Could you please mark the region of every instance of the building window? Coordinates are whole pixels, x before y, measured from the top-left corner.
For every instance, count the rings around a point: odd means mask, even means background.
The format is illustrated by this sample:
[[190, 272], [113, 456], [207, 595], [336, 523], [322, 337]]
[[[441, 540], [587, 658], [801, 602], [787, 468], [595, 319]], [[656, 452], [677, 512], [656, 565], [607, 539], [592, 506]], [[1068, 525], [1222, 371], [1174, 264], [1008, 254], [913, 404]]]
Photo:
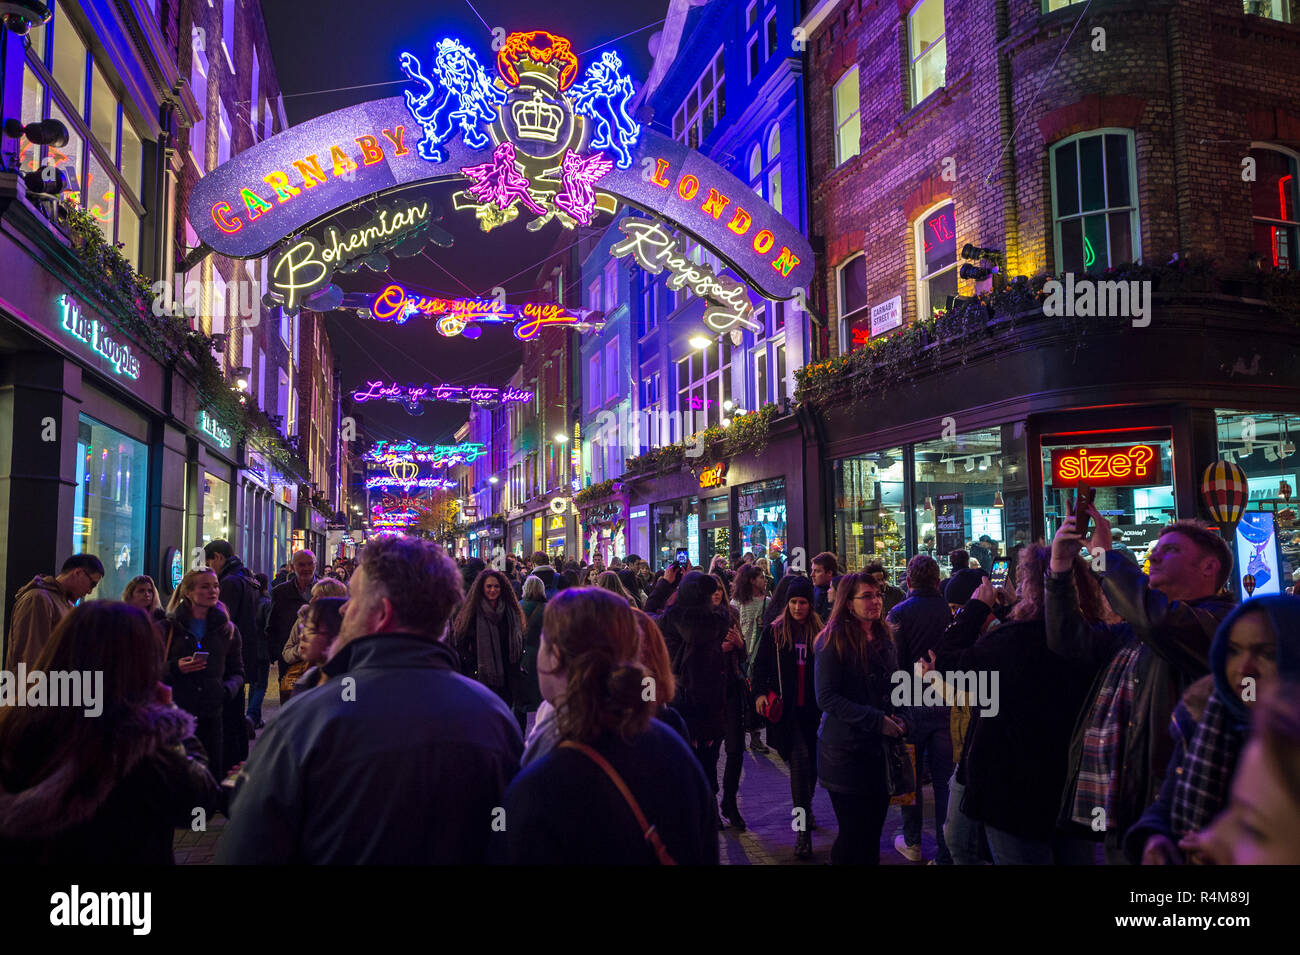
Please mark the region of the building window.
[[1085, 0], [1045, 0], [1045, 8], [1044, 12], [1051, 12], [1071, 6], [1080, 3], [1085, 2]]
[[756, 36], [750, 39], [747, 48], [748, 81], [752, 83], [758, 74], [761, 64], [759, 53], [759, 38]]
[[846, 72], [834, 87], [834, 103], [836, 138], [835, 161], [837, 166], [859, 154], [861, 137], [860, 112], [859, 69], [855, 66]]
[[621, 391], [619, 379], [620, 364], [619, 359], [619, 340], [617, 336], [605, 345], [605, 382], [604, 395], [606, 400], [619, 395]]
[[84, 415], [80, 415], [78, 425], [72, 552], [97, 554], [104, 564], [105, 574], [99, 585], [104, 588], [97, 596], [115, 599], [132, 577], [142, 573], [148, 548], [147, 537], [149, 452], [147, 445]]
[[[1237, 463], [1247, 475], [1249, 499], [1246, 511], [1266, 511], [1269, 505], [1282, 510], [1293, 509], [1290, 498], [1300, 484], [1294, 434], [1300, 433], [1300, 415], [1275, 412], [1252, 412], [1217, 410], [1219, 458]], [[1254, 596], [1284, 592], [1300, 566], [1300, 538], [1286, 525], [1273, 527], [1254, 523], [1255, 519], [1240, 522], [1236, 535], [1239, 567], [1234, 568], [1233, 578], [1239, 581], [1246, 572], [1257, 578]], [[1284, 513], [1278, 521], [1287, 519]]]
[[601, 310], [602, 306], [601, 295], [601, 280], [598, 275], [590, 284], [588, 288], [588, 307], [594, 310]]
[[193, 54], [190, 81], [191, 89], [196, 99], [200, 114], [189, 131], [190, 155], [201, 175], [207, 173], [207, 147], [206, 118], [208, 110], [208, 87], [209, 65], [206, 54], [203, 49], [194, 49]]
[[674, 117], [673, 130], [674, 138], [689, 145], [693, 149], [706, 139], [725, 113], [725, 83], [723, 49], [719, 48], [712, 61], [705, 69]]
[[761, 176], [763, 165], [761, 147], [755, 144], [750, 151], [748, 164], [749, 178], [757, 194], [761, 195]]
[[780, 133], [779, 126], [773, 125], [768, 137], [767, 148], [767, 200], [778, 213], [782, 213], [782, 181], [780, 161]]
[[844, 557], [846, 572], [857, 572], [873, 561], [881, 561], [889, 581], [901, 581], [905, 572], [907, 557], [907, 517], [905, 497], [906, 478], [901, 447], [833, 462], [836, 512], [834, 526], [835, 538], [833, 550]]
[[786, 344], [784, 338], [773, 340], [771, 347], [773, 358], [774, 383], [772, 401], [778, 403], [788, 396], [788, 386], [786, 352]]
[[232, 126], [228, 110], [224, 101], [219, 101], [219, 131], [217, 165], [220, 166], [229, 160], [231, 153]]
[[937, 309], [947, 310], [958, 291], [958, 275], [955, 224], [955, 204], [948, 202], [924, 214], [916, 223], [916, 237], [918, 270], [918, 318], [929, 319]]
[[1288, 23], [1294, 22], [1295, 10], [1295, 0], [1243, 0], [1243, 9], [1246, 14], [1259, 16]]
[[657, 326], [657, 318], [656, 307], [657, 303], [656, 284], [651, 276], [641, 271], [640, 281], [642, 285], [640, 309], [638, 320], [638, 338], [643, 337]]
[[755, 0], [749, 4], [746, 11], [746, 29], [751, 28], [755, 25], [757, 18], [757, 2]]
[[1297, 202], [1297, 156], [1272, 148], [1251, 149], [1250, 156], [1255, 162], [1255, 179], [1251, 186], [1251, 211], [1253, 220], [1255, 249], [1266, 269], [1297, 269], [1300, 265], [1297, 241], [1300, 230], [1300, 206]]
[[838, 268], [839, 313], [843, 332], [841, 346], [841, 351], [848, 351], [857, 346], [865, 343], [865, 338], [855, 334], [855, 329], [869, 338], [870, 328], [866, 321], [864, 312], [868, 303], [865, 253], [859, 253]]
[[224, 0], [222, 15], [222, 47], [232, 75], [236, 71], [233, 59], [235, 46], [235, 12], [236, 0]]
[[1075, 136], [1054, 146], [1052, 152], [1053, 205], [1057, 270], [1061, 272], [1083, 272], [1102, 269], [1137, 260], [1141, 256], [1132, 132], [1123, 130], [1106, 130]]
[[766, 59], [771, 59], [776, 52], [778, 44], [778, 38], [776, 17], [776, 13], [774, 10], [767, 18], [765, 22], [766, 50]]
[[587, 406], [588, 410], [593, 410], [599, 407], [602, 402], [601, 395], [600, 352], [596, 352], [589, 359], [587, 384], [588, 388], [588, 397]]
[[912, 105], [919, 104], [935, 91], [945, 85], [946, 57], [946, 42], [943, 0], [921, 0], [908, 16], [909, 53], [911, 66]]
[[754, 381], [755, 385], [753, 408], [760, 408], [769, 401], [766, 346], [759, 346], [755, 351], [754, 359], [755, 371]]
[[611, 259], [604, 267], [604, 310], [608, 316], [618, 305], [618, 260]]

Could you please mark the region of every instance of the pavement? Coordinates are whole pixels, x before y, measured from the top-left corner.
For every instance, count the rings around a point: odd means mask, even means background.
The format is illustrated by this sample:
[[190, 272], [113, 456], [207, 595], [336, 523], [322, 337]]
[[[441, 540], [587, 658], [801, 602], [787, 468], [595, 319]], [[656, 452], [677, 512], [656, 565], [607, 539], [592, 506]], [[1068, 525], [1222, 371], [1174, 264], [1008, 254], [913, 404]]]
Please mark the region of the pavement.
[[[813, 814], [817, 827], [812, 833], [813, 857], [806, 861], [794, 857], [795, 832], [791, 829], [792, 809], [788, 767], [771, 748], [766, 755], [746, 750], [737, 804], [748, 829], [743, 833], [729, 827], [719, 833], [720, 863], [730, 865], [828, 865], [831, 847], [838, 829], [828, 793], [818, 785], [813, 800]], [[883, 865], [922, 865], [935, 856], [932, 788], [924, 788], [925, 816], [922, 840], [923, 860], [913, 864], [894, 849], [894, 839], [902, 830], [901, 808], [891, 806], [882, 833], [880, 860]], [[175, 863], [189, 865], [213, 864], [217, 847], [227, 819], [218, 813], [208, 820], [206, 831], [177, 830], [174, 841]], [[274, 671], [262, 711], [268, 727], [280, 709], [278, 687]], [[719, 774], [725, 764], [725, 746], [719, 761]]]

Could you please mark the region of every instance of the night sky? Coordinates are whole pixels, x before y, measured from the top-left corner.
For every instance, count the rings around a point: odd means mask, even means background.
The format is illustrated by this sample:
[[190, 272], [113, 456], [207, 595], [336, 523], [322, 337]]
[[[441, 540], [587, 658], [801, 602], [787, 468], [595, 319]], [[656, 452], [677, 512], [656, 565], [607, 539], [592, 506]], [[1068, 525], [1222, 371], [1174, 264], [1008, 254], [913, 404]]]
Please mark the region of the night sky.
[[[327, 5], [301, 0], [274, 0], [262, 3], [287, 117], [291, 125], [358, 103], [400, 94], [406, 85], [399, 66], [399, 53], [408, 49], [427, 63], [435, 40], [456, 35], [474, 50], [493, 76], [492, 27], [500, 26], [508, 32], [543, 29], [569, 38], [584, 67], [607, 45], [618, 51], [638, 87], [652, 65], [648, 44], [667, 12], [667, 0], [628, 2], [573, 0], [547, 6], [504, 0], [444, 0], [436, 3], [390, 0], [367, 4]], [[487, 327], [478, 341], [440, 336], [429, 319], [417, 319], [402, 327], [360, 319], [350, 312], [334, 312], [326, 320], [347, 393], [369, 380], [503, 385], [520, 363], [521, 347], [507, 327]], [[457, 213], [450, 204], [451, 185], [403, 192], [404, 199], [428, 196], [445, 212], [441, 225], [456, 238], [452, 249], [427, 244], [424, 255], [406, 259], [391, 258], [390, 278], [424, 292], [456, 296], [486, 295], [495, 285], [506, 288], [509, 301], [542, 300], [539, 294], [529, 295], [540, 266], [562, 235], [575, 242], [578, 235], [553, 222], [537, 234], [526, 231], [523, 217], [488, 234], [481, 233], [471, 212]], [[371, 401], [360, 407], [366, 427], [375, 437], [412, 437], [429, 442], [445, 441], [468, 416], [468, 405], [426, 406], [423, 415], [413, 417], [397, 406]], [[386, 282], [382, 276], [362, 270], [357, 274], [336, 277], [336, 283], [348, 291], [378, 291]], [[355, 212], [345, 225], [359, 224], [369, 216]], [[648, 28], [611, 43], [617, 36]]]

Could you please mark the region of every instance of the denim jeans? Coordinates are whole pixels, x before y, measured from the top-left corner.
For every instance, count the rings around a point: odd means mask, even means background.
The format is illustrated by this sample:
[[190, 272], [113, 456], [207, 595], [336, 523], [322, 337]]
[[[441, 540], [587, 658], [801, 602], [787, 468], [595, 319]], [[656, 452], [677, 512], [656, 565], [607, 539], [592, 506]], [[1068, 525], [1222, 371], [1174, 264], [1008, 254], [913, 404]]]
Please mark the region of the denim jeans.
[[249, 683], [248, 698], [246, 714], [256, 722], [262, 719], [262, 707], [268, 688], [270, 662], [259, 662], [255, 666], [253, 675]]
[[956, 780], [955, 769], [949, 783], [949, 796], [948, 811], [944, 828], [945, 842], [955, 865], [982, 865], [986, 862], [981, 856], [981, 848], [985, 838], [985, 828], [984, 824], [965, 815], [960, 807], [966, 786]]
[[1094, 865], [1096, 844], [1059, 834], [1048, 840], [1026, 838], [986, 825], [985, 830], [996, 865]]
[[923, 767], [929, 763], [935, 801], [935, 822], [937, 849], [936, 861], [940, 864], [952, 864], [952, 859], [945, 841], [944, 825], [948, 812], [949, 799], [948, 782], [954, 771], [953, 746], [949, 724], [949, 709], [945, 707], [929, 708], [912, 708], [904, 718], [910, 721], [906, 740], [915, 746], [917, 778], [916, 801], [914, 805], [901, 807], [905, 840], [909, 846], [920, 846], [923, 823], [923, 789], [920, 783]]

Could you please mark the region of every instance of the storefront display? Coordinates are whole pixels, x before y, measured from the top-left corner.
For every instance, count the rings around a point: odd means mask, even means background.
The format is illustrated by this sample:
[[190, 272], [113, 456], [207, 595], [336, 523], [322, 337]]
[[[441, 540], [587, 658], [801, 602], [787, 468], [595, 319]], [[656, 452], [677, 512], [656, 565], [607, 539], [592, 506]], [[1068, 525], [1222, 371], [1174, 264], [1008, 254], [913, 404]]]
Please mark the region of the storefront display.
[[203, 513], [200, 547], [215, 539], [230, 539], [230, 487], [229, 483], [206, 471], [202, 475]]
[[905, 571], [907, 558], [907, 514], [905, 508], [905, 472], [901, 447], [834, 462], [835, 509], [834, 516], [835, 550], [845, 559], [848, 571], [858, 571], [867, 564], [879, 560], [883, 565], [890, 580], [900, 580]]
[[[1300, 462], [1292, 434], [1300, 430], [1300, 415], [1271, 412], [1255, 412], [1220, 410], [1216, 412], [1219, 456], [1238, 465], [1245, 472], [1248, 483], [1248, 512], [1267, 510], [1274, 512], [1276, 544], [1279, 550], [1281, 587], [1289, 586], [1300, 567], [1300, 527], [1296, 520], [1296, 509], [1300, 504], [1292, 504], [1300, 475]], [[1253, 546], [1242, 559], [1249, 561], [1254, 551]]]
[[654, 569], [661, 569], [675, 561], [678, 549], [685, 549], [692, 565], [700, 565], [698, 498], [686, 498], [653, 505], [651, 520], [655, 537], [654, 548]]
[[77, 450], [77, 483], [74, 501], [72, 553], [94, 553], [102, 562], [106, 572], [95, 595], [101, 598], [118, 599], [131, 578], [144, 572], [149, 467], [147, 446], [85, 415], [80, 415]]
[[783, 477], [741, 486], [737, 490], [737, 521], [741, 553], [773, 558], [786, 553], [786, 483]]

